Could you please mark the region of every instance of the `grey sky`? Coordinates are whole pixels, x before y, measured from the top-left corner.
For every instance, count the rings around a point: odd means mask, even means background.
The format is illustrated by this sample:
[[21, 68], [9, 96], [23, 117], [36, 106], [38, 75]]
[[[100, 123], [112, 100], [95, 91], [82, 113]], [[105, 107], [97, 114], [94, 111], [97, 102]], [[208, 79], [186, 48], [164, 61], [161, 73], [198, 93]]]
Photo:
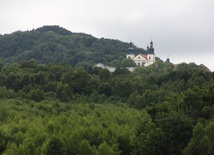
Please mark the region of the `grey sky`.
[[40, 27], [44, 25], [58, 25], [67, 29], [73, 32], [82, 32], [87, 33], [99, 38], [103, 37], [106, 38], [116, 39], [127, 42], [133, 41], [134, 44], [139, 47], [146, 48], [146, 47], [152, 39], [154, 43], [155, 53], [163, 60], [167, 59], [167, 54], [173, 63], [194, 62], [198, 64], [202, 63], [207, 66], [212, 70], [214, 70], [214, 16], [214, 0], [0, 0], [0, 19], [1, 23], [0, 30], [0, 34], [10, 33], [18, 30], [25, 31]]

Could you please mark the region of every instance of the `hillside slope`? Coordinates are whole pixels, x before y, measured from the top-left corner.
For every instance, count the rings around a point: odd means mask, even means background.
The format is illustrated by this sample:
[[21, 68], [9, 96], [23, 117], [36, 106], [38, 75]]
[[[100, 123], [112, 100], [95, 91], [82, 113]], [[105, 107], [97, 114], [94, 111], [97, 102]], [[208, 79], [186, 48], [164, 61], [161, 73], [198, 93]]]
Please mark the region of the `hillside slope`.
[[[120, 58], [120, 61], [125, 58], [125, 55], [129, 46], [129, 43], [125, 43], [118, 40], [106, 39], [103, 38], [99, 39], [87, 34], [81, 33], [73, 33], [65, 29], [58, 26], [44, 26], [35, 30], [27, 31], [23, 32], [19, 31], [12, 33], [13, 34], [0, 35], [0, 58], [4, 59], [7, 62], [14, 62], [27, 61], [33, 59], [38, 63], [59, 63], [64, 62], [68, 63], [73, 66], [86, 64], [89, 65], [89, 64], [93, 65], [100, 62], [105, 63], [109, 63], [118, 64], [118, 62], [114, 62]], [[145, 51], [136, 47], [136, 52], [144, 53]]]

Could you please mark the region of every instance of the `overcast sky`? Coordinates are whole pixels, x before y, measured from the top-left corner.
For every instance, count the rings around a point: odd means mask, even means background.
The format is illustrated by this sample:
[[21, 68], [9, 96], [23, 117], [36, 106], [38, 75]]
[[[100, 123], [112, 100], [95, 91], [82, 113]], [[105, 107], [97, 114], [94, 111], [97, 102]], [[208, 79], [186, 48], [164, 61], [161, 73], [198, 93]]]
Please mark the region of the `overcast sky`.
[[172, 63], [193, 62], [197, 64], [203, 64], [210, 68], [213, 72], [214, 68], [214, 0], [0, 0], [0, 19], [1, 23], [0, 30], [0, 34], [7, 34], [19, 30], [23, 31], [30, 30], [47, 25], [58, 25], [67, 29], [73, 32], [82, 32], [93, 35], [98, 38], [105, 37], [103, 38], [117, 39], [126, 42], [132, 41], [136, 46], [146, 49], [146, 47], [152, 39], [155, 50], [155, 54], [163, 60], [164, 60], [169, 56]]

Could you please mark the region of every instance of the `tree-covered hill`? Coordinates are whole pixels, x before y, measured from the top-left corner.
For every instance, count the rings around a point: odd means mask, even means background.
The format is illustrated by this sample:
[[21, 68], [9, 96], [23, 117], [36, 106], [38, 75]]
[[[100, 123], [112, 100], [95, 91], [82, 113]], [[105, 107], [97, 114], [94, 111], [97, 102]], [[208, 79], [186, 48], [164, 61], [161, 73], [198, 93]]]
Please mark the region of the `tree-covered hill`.
[[[93, 65], [100, 62], [105, 63], [110, 63], [117, 66], [122, 64], [125, 65], [124, 59], [128, 48], [130, 45], [127, 43], [122, 42], [118, 40], [106, 39], [103, 38], [99, 39], [87, 34], [81, 33], [73, 33], [65, 29], [58, 26], [44, 26], [34, 30], [22, 32], [18, 31], [11, 34], [0, 35], [0, 58], [4, 59], [7, 62], [16, 62], [27, 61], [33, 59], [38, 63], [59, 63], [64, 62], [68, 63], [73, 66], [82, 65]], [[144, 50], [136, 47], [136, 52], [145, 52]]]
[[[78, 155], [181, 155], [214, 155], [214, 73], [209, 71], [203, 66], [199, 66], [193, 63], [188, 64], [184, 63], [175, 66], [167, 62], [158, 61], [154, 64], [147, 67], [138, 67], [132, 72], [122, 67], [117, 67], [113, 73], [98, 67], [86, 67], [98, 62], [103, 62], [125, 66], [126, 62], [124, 58], [129, 44], [115, 40], [105, 39], [98, 39], [90, 35], [71, 32], [57, 26], [45, 26], [35, 30], [24, 32], [15, 32], [11, 34], [0, 36], [0, 92], [0, 154], [7, 155]], [[144, 51], [137, 48], [137, 51]]]

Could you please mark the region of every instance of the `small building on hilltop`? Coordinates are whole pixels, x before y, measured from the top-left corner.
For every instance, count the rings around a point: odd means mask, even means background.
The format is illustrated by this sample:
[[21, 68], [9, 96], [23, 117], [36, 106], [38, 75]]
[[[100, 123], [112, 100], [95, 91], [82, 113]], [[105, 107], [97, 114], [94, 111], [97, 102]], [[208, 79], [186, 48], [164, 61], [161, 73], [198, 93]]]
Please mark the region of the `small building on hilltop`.
[[128, 48], [128, 55], [127, 53], [126, 58], [132, 59], [138, 67], [139, 66], [148, 66], [152, 64], [156, 61], [156, 57], [154, 52], [153, 43], [152, 41], [150, 42], [150, 46], [151, 47], [147, 46], [146, 54], [139, 54], [135, 55], [135, 52], [133, 47], [132, 46]]
[[97, 67], [109, 70], [110, 72], [114, 72], [116, 68], [111, 66], [106, 65], [101, 63], [99, 63], [93, 67]]
[[[100, 63], [99, 63], [93, 67], [97, 67], [109, 70], [109, 72], [114, 72], [116, 69], [116, 67], [114, 67]], [[126, 67], [126, 69], [132, 72], [134, 71], [135, 67]]]

